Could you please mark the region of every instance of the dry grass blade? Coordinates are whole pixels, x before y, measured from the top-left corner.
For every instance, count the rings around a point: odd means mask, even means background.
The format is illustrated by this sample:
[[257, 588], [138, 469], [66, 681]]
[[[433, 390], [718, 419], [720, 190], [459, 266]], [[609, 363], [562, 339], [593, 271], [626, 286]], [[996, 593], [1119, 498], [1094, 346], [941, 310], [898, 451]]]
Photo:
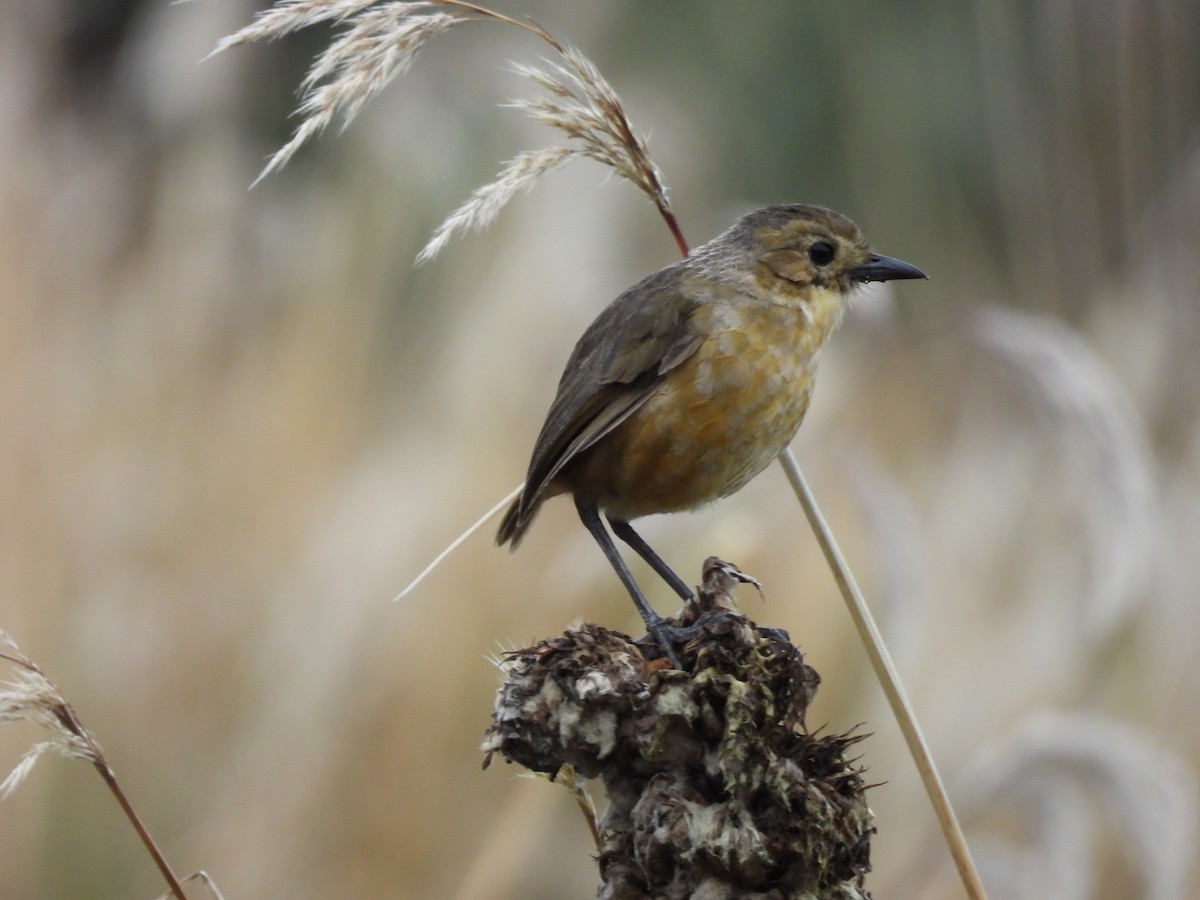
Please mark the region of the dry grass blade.
[[579, 809], [587, 824], [598, 853], [603, 847], [598, 822], [598, 815], [595, 803], [588, 788], [587, 778], [580, 777], [572, 765], [563, 765], [553, 776], [540, 772], [523, 772], [517, 777], [546, 781], [565, 789], [569, 793]]
[[578, 775], [574, 768], [568, 765], [561, 768], [557, 776], [557, 782], [567, 789], [574, 799], [586, 821], [598, 853], [602, 848], [596, 806], [587, 785], [587, 780]]
[[489, 521], [499, 514], [520, 494], [524, 487], [524, 482], [522, 482], [460, 534], [441, 551], [417, 574], [392, 601], [397, 602], [405, 597], [420, 583], [458, 547], [475, 533]]

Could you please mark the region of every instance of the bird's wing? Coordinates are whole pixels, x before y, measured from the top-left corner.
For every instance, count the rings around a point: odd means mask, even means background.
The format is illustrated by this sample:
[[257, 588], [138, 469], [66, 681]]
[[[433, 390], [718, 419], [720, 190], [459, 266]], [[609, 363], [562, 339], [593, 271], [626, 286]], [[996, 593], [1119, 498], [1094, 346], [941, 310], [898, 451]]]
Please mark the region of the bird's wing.
[[705, 337], [694, 330], [691, 316], [698, 302], [681, 288], [689, 273], [677, 266], [653, 274], [614, 300], [585, 331], [570, 357], [544, 425], [536, 443], [520, 505], [521, 516], [534, 508], [539, 495], [569, 461], [597, 442], [637, 410], [657, 390], [665, 374], [688, 359], [699, 347]]

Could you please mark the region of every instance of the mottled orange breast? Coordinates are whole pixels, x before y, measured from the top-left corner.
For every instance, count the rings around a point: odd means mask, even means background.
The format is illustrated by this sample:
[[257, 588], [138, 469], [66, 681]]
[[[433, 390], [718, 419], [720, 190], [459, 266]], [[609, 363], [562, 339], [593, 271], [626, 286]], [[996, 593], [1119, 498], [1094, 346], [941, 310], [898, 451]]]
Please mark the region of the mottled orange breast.
[[576, 461], [569, 476], [576, 493], [595, 500], [611, 517], [628, 520], [645, 515], [693, 508], [732, 494], [761, 472], [793, 438], [808, 408], [819, 349], [841, 314], [837, 294], [821, 292], [814, 305], [722, 304], [699, 309], [696, 325], [710, 335], [692, 357], [668, 374], [661, 388], [633, 415]]

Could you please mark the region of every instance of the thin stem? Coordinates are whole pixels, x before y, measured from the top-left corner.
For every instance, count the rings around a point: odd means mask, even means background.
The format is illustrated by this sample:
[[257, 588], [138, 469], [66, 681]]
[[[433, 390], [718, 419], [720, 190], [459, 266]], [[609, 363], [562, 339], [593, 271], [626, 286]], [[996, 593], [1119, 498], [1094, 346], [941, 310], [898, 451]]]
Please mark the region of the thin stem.
[[847, 563], [790, 448], [785, 448], [779, 459], [823, 551], [877, 676], [901, 730], [933, 806], [968, 896], [972, 900], [986, 900], [987, 896], [936, 766], [874, 619], [854, 579]]
[[[166, 859], [123, 792], [112, 770], [101, 756], [96, 758], [94, 766], [109, 787], [169, 886], [171, 893], [179, 900], [189, 900], [181, 884]], [[90, 738], [85, 738], [91, 743]]]
[[676, 218], [672, 210], [664, 202], [660, 202], [656, 199], [656, 206], [672, 234], [683, 257], [687, 257], [690, 251], [689, 247]]
[[163, 854], [129, 801], [116, 778], [101, 749], [77, 717], [73, 708], [64, 702], [56, 711], [57, 716], [65, 726], [87, 744], [95, 767], [115, 797], [166, 881], [172, 894], [179, 900], [187, 900], [186, 893]]
[[479, 15], [517, 26], [537, 36], [545, 41], [560, 54], [564, 49], [564, 45], [551, 34], [531, 20], [527, 22], [510, 17], [491, 9], [462, 0], [438, 0], [440, 5], [452, 6], [468, 10]]
[[[659, 180], [655, 169], [648, 158], [639, 153], [633, 153], [633, 158], [645, 174], [647, 182], [655, 186], [651, 198], [675, 240], [682, 256], [686, 258], [691, 251], [666, 197], [665, 189]], [[614, 111], [625, 147], [637, 148], [638, 142], [622, 106], [618, 105]]]

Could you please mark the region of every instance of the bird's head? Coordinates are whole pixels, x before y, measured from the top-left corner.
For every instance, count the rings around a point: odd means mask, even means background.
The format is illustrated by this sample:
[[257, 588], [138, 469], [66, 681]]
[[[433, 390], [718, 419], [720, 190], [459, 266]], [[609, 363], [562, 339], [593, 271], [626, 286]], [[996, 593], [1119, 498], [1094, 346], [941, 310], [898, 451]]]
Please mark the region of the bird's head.
[[857, 226], [846, 217], [823, 207], [794, 204], [769, 206], [746, 215], [727, 231], [695, 252], [694, 259], [709, 270], [730, 274], [751, 275], [758, 286], [774, 293], [812, 287], [848, 294], [858, 284], [874, 281], [925, 278], [925, 274], [911, 264], [873, 252]]
[[758, 277], [768, 280], [775, 278], [800, 286], [811, 285], [847, 293], [858, 284], [874, 281], [926, 278], [925, 274], [911, 264], [873, 252], [857, 226], [846, 217], [825, 208], [803, 205], [770, 206], [747, 216], [742, 220], [758, 249]]

